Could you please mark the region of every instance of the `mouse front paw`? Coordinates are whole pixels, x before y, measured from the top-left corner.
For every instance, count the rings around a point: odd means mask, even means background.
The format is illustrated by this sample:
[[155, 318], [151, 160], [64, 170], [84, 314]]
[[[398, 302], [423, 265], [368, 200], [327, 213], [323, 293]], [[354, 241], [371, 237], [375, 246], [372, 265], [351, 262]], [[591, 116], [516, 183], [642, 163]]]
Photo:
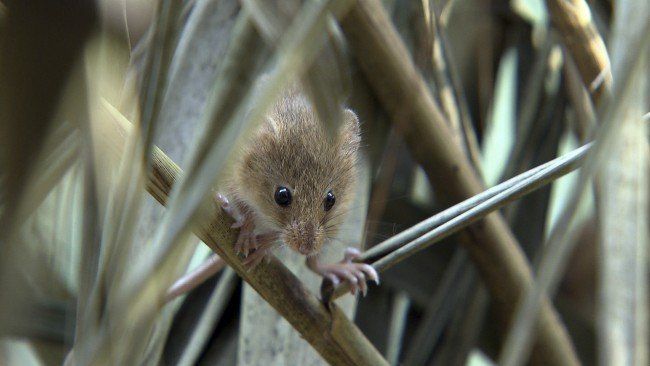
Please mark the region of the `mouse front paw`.
[[278, 239], [278, 234], [274, 232], [270, 232], [255, 236], [257, 247], [245, 258], [243, 262], [248, 270], [252, 269], [262, 262], [264, 259], [268, 263], [270, 262], [272, 254], [272, 250]]
[[215, 196], [216, 200], [219, 204], [222, 210], [235, 221], [231, 226], [231, 228], [241, 228], [244, 224], [245, 219], [243, 215], [241, 215], [235, 207], [224, 194], [218, 193]]
[[365, 296], [367, 292], [367, 281], [371, 280], [379, 285], [379, 277], [377, 272], [370, 264], [353, 262], [353, 260], [360, 256], [360, 252], [354, 248], [346, 249], [344, 258], [341, 262], [332, 264], [318, 264], [312, 267], [317, 273], [329, 279], [335, 286], [342, 282], [347, 282], [350, 287], [350, 291], [354, 296], [359, 290]]
[[231, 226], [231, 228], [239, 228], [240, 230], [234, 249], [237, 254], [242, 254], [246, 257], [251, 252], [258, 247], [257, 239], [255, 233], [255, 226], [253, 218], [247, 213], [242, 214], [235, 205], [232, 204], [226, 196], [218, 192], [215, 197], [222, 210], [234, 220], [234, 222]]

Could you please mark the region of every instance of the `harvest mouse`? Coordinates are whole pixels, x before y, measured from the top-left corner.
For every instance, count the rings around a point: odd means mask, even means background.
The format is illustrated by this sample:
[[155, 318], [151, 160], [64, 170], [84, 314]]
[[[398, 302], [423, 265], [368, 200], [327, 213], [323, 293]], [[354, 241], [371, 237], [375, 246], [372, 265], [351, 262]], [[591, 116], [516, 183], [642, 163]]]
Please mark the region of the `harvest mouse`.
[[360, 140], [359, 122], [355, 113], [347, 109], [342, 113], [343, 119], [339, 129], [333, 138], [328, 135], [322, 126], [308, 99], [296, 88], [289, 88], [267, 114], [257, 131], [245, 145], [239, 159], [233, 167], [233, 176], [227, 184], [225, 193], [216, 195], [223, 209], [236, 220], [233, 226], [241, 229], [235, 247], [236, 251], [246, 257], [244, 262], [250, 269], [269, 256], [273, 248], [283, 244], [306, 257], [307, 266], [314, 272], [331, 280], [335, 285], [348, 280], [353, 294], [360, 290], [365, 294], [367, 290], [366, 279], [378, 281], [378, 275], [374, 268], [368, 264], [352, 262], [360, 254], [355, 248], [347, 248], [342, 262], [324, 265], [319, 259], [319, 254], [328, 241], [335, 236], [343, 221], [353, 197]]

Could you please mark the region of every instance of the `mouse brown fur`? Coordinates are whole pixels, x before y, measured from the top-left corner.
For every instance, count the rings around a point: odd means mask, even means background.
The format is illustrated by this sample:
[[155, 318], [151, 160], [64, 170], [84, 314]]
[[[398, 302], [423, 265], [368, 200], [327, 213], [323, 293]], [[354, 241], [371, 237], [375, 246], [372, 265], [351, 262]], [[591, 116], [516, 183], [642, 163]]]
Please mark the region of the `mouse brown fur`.
[[[358, 119], [354, 113], [347, 109], [343, 114], [343, 121], [334, 139], [329, 138], [305, 97], [294, 92], [283, 96], [267, 115], [266, 119], [244, 149], [241, 160], [236, 167], [230, 188], [234, 198], [254, 213], [256, 224], [280, 233], [280, 239], [291, 248], [303, 254], [314, 254], [320, 251], [325, 240], [334, 236], [353, 197], [353, 186], [356, 180], [356, 170], [360, 140]], [[291, 191], [292, 201], [288, 207], [279, 206], [273, 198], [277, 187], [286, 187]], [[335, 203], [329, 211], [324, 210], [324, 201], [329, 191], [335, 195]]]
[[296, 88], [289, 88], [267, 113], [263, 122], [242, 149], [240, 156], [233, 166], [233, 174], [227, 185], [226, 197], [219, 195], [223, 208], [237, 220], [233, 227], [240, 227], [240, 234], [234, 249], [246, 257], [244, 263], [252, 267], [270, 254], [270, 250], [279, 242], [308, 257], [307, 264], [313, 271], [336, 282], [349, 281], [353, 292], [360, 288], [364, 293], [367, 289], [365, 282], [366, 278], [378, 280], [376, 271], [370, 265], [351, 262], [359, 253], [354, 249], [346, 250], [344, 262], [334, 264], [321, 264], [318, 260], [318, 255], [327, 241], [335, 236], [351, 204], [356, 180], [360, 138], [359, 121], [355, 113], [347, 109], [343, 110], [341, 124], [333, 137], [327, 134], [307, 98]]

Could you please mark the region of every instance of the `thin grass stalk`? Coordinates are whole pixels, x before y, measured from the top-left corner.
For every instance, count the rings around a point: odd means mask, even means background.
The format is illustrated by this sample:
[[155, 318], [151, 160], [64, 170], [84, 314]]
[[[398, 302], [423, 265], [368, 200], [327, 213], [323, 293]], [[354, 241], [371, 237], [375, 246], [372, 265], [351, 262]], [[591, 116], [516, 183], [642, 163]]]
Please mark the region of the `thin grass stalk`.
[[[79, 150], [84, 152], [81, 162], [82, 209], [83, 214], [80, 223], [81, 236], [80, 241], [81, 261], [78, 274], [78, 286], [76, 306], [76, 314], [74, 334], [74, 342], [84, 339], [97, 330], [97, 317], [99, 313], [98, 304], [91, 295], [97, 278], [101, 249], [101, 236], [102, 230], [97, 190], [97, 179], [95, 161], [95, 153], [92, 144], [92, 132], [89, 124], [77, 123], [84, 137]], [[80, 100], [85, 107], [89, 105], [86, 85], [87, 81], [85, 73], [79, 73], [83, 75], [79, 83], [82, 88]], [[86, 109], [83, 113], [79, 113], [85, 121], [90, 121], [90, 112]], [[74, 347], [69, 353], [66, 360], [72, 360]], [[87, 355], [82, 355], [82, 359], [86, 359]]]
[[[563, 156], [520, 174], [504, 182], [492, 187], [425, 220], [409, 228], [366, 251], [360, 256], [359, 261], [367, 262], [383, 256], [400, 248], [408, 242], [419, 237], [465, 212], [490, 199], [526, 182], [530, 182], [535, 177], [542, 178], [538, 175], [545, 172], [562, 174], [557, 171], [561, 169], [567, 164], [578, 166], [584, 157], [591, 145], [588, 144]], [[540, 181], [534, 184], [547, 184]], [[554, 179], [562, 175], [555, 175]], [[534, 189], [541, 187], [536, 185]]]
[[[206, 125], [206, 113], [209, 109], [213, 94], [222, 88], [217, 86], [228, 50], [233, 47], [235, 26], [243, 13], [237, 0], [198, 0], [183, 3], [183, 9], [174, 22], [178, 30], [173, 33], [175, 45], [168, 69], [163, 100], [156, 118], [156, 130], [154, 140], [158, 146], [164, 148], [167, 153], [187, 169], [191, 163], [186, 159], [195, 146], [197, 137], [210, 132], [201, 129]], [[139, 79], [146, 66], [146, 52], [152, 43], [151, 38], [138, 42], [128, 73], [127, 85]], [[250, 67], [248, 71], [253, 77], [256, 73], [256, 66], [269, 57], [268, 48], [263, 46], [247, 50], [251, 58], [244, 60]], [[156, 223], [160, 220], [160, 209], [153, 204], [145, 204], [143, 213], [144, 219], [156, 217]], [[244, 77], [241, 84], [232, 82], [226, 96], [235, 98], [235, 92], [245, 86]], [[136, 114], [127, 109], [122, 108], [122, 102], [119, 109], [131, 120]], [[140, 233], [150, 237], [155, 230], [153, 226], [146, 226], [147, 235]], [[231, 101], [230, 105], [233, 109], [238, 104]], [[253, 52], [262, 54], [256, 57]], [[120, 99], [127, 103], [129, 99]], [[226, 121], [224, 116], [220, 121]]]
[[591, 136], [596, 125], [596, 118], [594, 106], [589, 93], [582, 82], [576, 65], [573, 59], [570, 58], [566, 50], [563, 50], [564, 57], [563, 72], [566, 83], [567, 94], [571, 106], [575, 114], [575, 123], [574, 130], [580, 142], [586, 141], [589, 136]]
[[435, 80], [439, 90], [442, 108], [455, 133], [460, 139], [460, 143], [466, 155], [479, 174], [481, 167], [480, 160], [480, 151], [461, 82], [450, 52], [450, 45], [445, 33], [444, 27], [441, 23], [441, 13], [438, 9], [438, 4], [429, 0], [423, 0], [424, 13], [426, 22], [429, 29], [432, 45], [432, 53], [431, 57]]
[[423, 319], [420, 321], [411, 341], [405, 359], [405, 364], [410, 365], [424, 365], [431, 354], [434, 347], [438, 342], [446, 324], [446, 320], [453, 314], [453, 308], [457, 305], [459, 292], [454, 292], [451, 297], [447, 296], [452, 292], [452, 288], [459, 288], [460, 281], [468, 271], [471, 271], [467, 254], [462, 248], [458, 248], [455, 252], [440, 280], [440, 284], [429, 300], [425, 310]]
[[547, 38], [535, 55], [535, 61], [533, 65], [524, 90], [522, 94], [522, 105], [517, 108], [519, 111], [516, 117], [516, 136], [514, 145], [507, 163], [502, 172], [500, 182], [510, 177], [517, 172], [523, 156], [530, 141], [530, 136], [534, 126], [536, 114], [538, 113], [545, 89], [544, 81], [552, 71], [548, 61], [554, 43], [547, 37]]
[[182, 32], [178, 36], [178, 40], [173, 57], [169, 61], [169, 69], [165, 91], [165, 99], [168, 99], [170, 91], [179, 89], [182, 85], [182, 77], [187, 75], [182, 70], [193, 63], [195, 55], [192, 41], [201, 37], [208, 27], [208, 22], [210, 19], [210, 15], [219, 12], [219, 0], [200, 0], [193, 3], [195, 4], [186, 3], [186, 7], [190, 9], [190, 14]]
[[[117, 187], [110, 198], [107, 219], [105, 223], [106, 231], [102, 239], [103, 247], [110, 248], [103, 258], [99, 283], [106, 279], [107, 288], [111, 288], [108, 283], [120, 283], [123, 275], [131, 264], [129, 254], [131, 250], [138, 217], [142, 207], [143, 187], [151, 142], [155, 127], [162, 97], [164, 93], [164, 81], [167, 77], [167, 66], [170, 50], [171, 20], [179, 10], [179, 5], [173, 6], [169, 0], [160, 0], [157, 5], [156, 20], [153, 32], [153, 38], [149, 52], [142, 85], [141, 112], [137, 119], [137, 127], [131, 135], [132, 141], [127, 144], [120, 164], [117, 182]], [[112, 302], [113, 295], [111, 294], [108, 302]]]
[[[152, 37], [147, 52], [146, 63], [141, 84], [141, 102], [138, 131], [138, 142], [131, 147], [127, 145], [122, 174], [125, 190], [112, 199], [118, 198], [117, 212], [121, 222], [119, 227], [125, 229], [117, 238], [119, 243], [129, 243], [129, 238], [133, 238], [134, 222], [141, 208], [142, 184], [145, 173], [143, 169], [149, 165], [150, 152], [166, 87], [169, 71], [169, 65], [173, 49], [175, 37], [174, 26], [182, 7], [182, 3], [171, 0], [158, 0], [156, 6], [155, 21], [152, 25]], [[120, 202], [119, 196], [126, 197], [124, 201]]]
[[462, 146], [466, 156], [471, 156], [468, 150], [468, 146], [464, 146], [463, 136], [458, 107], [454, 96], [454, 92], [447, 74], [447, 68], [446, 61], [442, 54], [443, 53], [442, 46], [438, 29], [438, 21], [436, 13], [434, 11], [430, 0], [422, 0], [422, 10], [428, 34], [426, 34], [427, 40], [431, 45], [426, 46], [431, 48], [431, 55], [430, 55], [433, 71], [433, 79], [435, 83], [437, 91], [437, 95], [442, 112], [445, 116], [447, 121], [454, 136], [457, 140], [457, 145]]
[[468, 278], [461, 278], [463, 287], [458, 288], [462, 299], [463, 294], [470, 294], [468, 301], [455, 307], [451, 321], [447, 326], [448, 332], [446, 332], [439, 351], [434, 357], [433, 362], [429, 365], [466, 365], [469, 358], [470, 353], [478, 347], [478, 341], [485, 322], [485, 315], [488, 309], [489, 300], [488, 293], [477, 277], [475, 271], [471, 271]]
[[408, 243], [373, 263], [373, 266], [380, 271], [387, 269], [419, 251], [422, 250], [460, 230], [466, 226], [509, 203], [514, 201], [531, 192], [578, 168], [582, 160], [578, 158], [576, 162], [567, 163], [553, 169], [541, 172], [530, 178], [530, 181], [525, 181], [518, 184], [455, 217], [418, 238]]
[[[526, 170], [538, 162], [548, 160], [557, 156], [557, 150], [561, 134], [565, 124], [565, 95], [562, 88], [561, 66], [562, 60], [559, 46], [553, 46], [548, 52], [544, 61], [547, 65], [544, 74], [544, 83], [537, 86], [542, 90], [537, 97], [540, 101], [535, 101], [534, 119], [529, 120], [528, 128], [522, 128], [519, 132], [515, 149], [509, 160], [502, 178], [513, 176], [517, 171]], [[511, 205], [504, 211], [504, 215], [511, 224], [516, 235], [521, 238], [522, 245], [529, 257], [534, 258], [535, 249], [544, 240], [543, 233], [544, 223], [547, 216], [548, 196], [550, 191], [546, 190], [534, 196]], [[539, 225], [529, 225], [525, 222], [539, 222]], [[526, 207], [525, 211], [522, 207]]]
[[[443, 4], [433, 4], [434, 13], [436, 17], [435, 25], [437, 29], [436, 33], [440, 39], [441, 50], [440, 55], [445, 61], [447, 72], [460, 114], [460, 119], [463, 130], [463, 136], [470, 160], [479, 174], [481, 173], [480, 158], [480, 150], [473, 123], [472, 122], [468, 104], [460, 74], [457, 68], [457, 63], [451, 53], [452, 47], [446, 33], [447, 25], [445, 19], [445, 14], [450, 12], [455, 3], [455, 0], [450, 0]], [[440, 5], [444, 8], [439, 9]]]
[[142, 82], [142, 103], [140, 120], [142, 133], [141, 137], [144, 148], [145, 166], [149, 163], [146, 159], [151, 156], [150, 152], [159, 114], [166, 90], [167, 82], [170, 76], [170, 69], [171, 57], [176, 36], [174, 26], [182, 9], [182, 2], [171, 0], [158, 0], [154, 27], [150, 45], [148, 49], [147, 59]]
[[36, 164], [34, 171], [38, 172], [32, 179], [26, 189], [25, 197], [17, 214], [15, 224], [20, 225], [37, 209], [52, 190], [57, 185], [78, 159], [80, 140], [79, 131], [72, 129], [68, 136], [62, 137], [62, 141], [57, 141], [57, 146], [46, 146], [43, 150], [48, 152]]
[[637, 36], [630, 39], [628, 51], [625, 55], [619, 55], [624, 60], [620, 63], [626, 67], [620, 67], [613, 96], [605, 110], [602, 125], [598, 130], [592, 153], [588, 156], [578, 182], [572, 191], [571, 200], [567, 204], [551, 233], [544, 246], [545, 250], [541, 258], [537, 278], [536, 285], [528, 290], [518, 307], [516, 315], [501, 352], [499, 364], [510, 366], [519, 365], [525, 360], [530, 347], [531, 334], [542, 298], [545, 294], [553, 294], [558, 281], [565, 268], [568, 258], [575, 244], [576, 228], [572, 225], [579, 205], [586, 193], [589, 183], [596, 172], [597, 168], [610, 151], [620, 132], [615, 119], [623, 108], [630, 92], [631, 79], [641, 70], [640, 54], [647, 46], [650, 39], [650, 24], [649, 22]]
[[[485, 197], [475, 205], [468, 204], [473, 198], [452, 207], [433, 217], [435, 220], [428, 219], [428, 224], [433, 228], [413, 240], [409, 240], [414, 234], [423, 231], [424, 225], [407, 229], [408, 233], [404, 235], [402, 241], [391, 241], [392, 252], [371, 263], [376, 270], [383, 271], [418, 252], [455, 233], [468, 225], [511, 202], [516, 200], [529, 193], [580, 167], [591, 145], [588, 144], [545, 165], [543, 169], [535, 168], [536, 173], [512, 185], [509, 180], [501, 184], [508, 188], [501, 190], [499, 184], [493, 188], [499, 193]], [[332, 298], [336, 298], [344, 294], [347, 286], [343, 284], [336, 288]], [[364, 253], [358, 260], [369, 257]], [[431, 222], [437, 223], [440, 219], [440, 225], [431, 225]], [[387, 246], [383, 246], [381, 250], [386, 250]], [[440, 218], [447, 218], [443, 222]], [[325, 293], [329, 297], [330, 293]]]
[[207, 303], [198, 321], [198, 325], [193, 332], [187, 346], [184, 350], [178, 362], [179, 366], [188, 366], [196, 364], [202, 352], [221, 317], [227, 305], [230, 300], [238, 282], [238, 278], [236, 274], [231, 268], [227, 268], [222, 274]]
[[[376, 166], [377, 171], [371, 191], [370, 205], [366, 219], [366, 233], [377, 233], [380, 221], [389, 203], [388, 199], [398, 165], [398, 158], [397, 153], [402, 143], [395, 129], [391, 128], [387, 133], [385, 142], [380, 154], [376, 152], [375, 157], [379, 162]], [[373, 130], [375, 136], [380, 133], [378, 130]], [[374, 141], [379, 141], [376, 137]]]
[[[138, 135], [134, 132], [125, 150], [107, 158], [100, 149], [94, 149], [88, 156], [93, 157], [94, 173], [94, 188], [86, 187], [96, 195], [95, 209], [105, 212], [95, 219], [99, 221], [102, 216], [103, 222], [90, 226], [95, 231], [97, 243], [89, 241], [83, 243], [89, 247], [83, 249], [84, 256], [80, 281], [84, 283], [79, 294], [79, 302], [77, 318], [75, 343], [65, 362], [70, 363], [88, 363], [96, 355], [91, 345], [96, 335], [112, 324], [110, 320], [113, 315], [110, 305], [114, 298], [114, 288], [121, 282], [122, 276], [129, 263], [133, 240], [133, 234], [137, 220], [142, 194], [144, 171], [144, 148], [138, 139]], [[114, 72], [109, 60], [124, 50], [125, 43], [112, 42], [112, 37], [107, 34], [100, 34], [95, 38], [85, 63], [87, 78], [90, 115], [86, 123], [81, 123], [81, 128], [86, 134], [86, 140], [92, 142], [93, 148], [101, 145], [104, 137], [99, 132], [98, 123], [105, 115], [101, 105], [104, 93], [109, 94], [122, 88], [122, 77]], [[100, 183], [111, 186], [106, 200], [101, 200], [105, 194]], [[118, 354], [117, 358], [130, 353], [128, 349]]]
[[[85, 328], [84, 337], [77, 337], [67, 362], [78, 363], [90, 363], [94, 357], [103, 357], [117, 363], [125, 362], [131, 357], [139, 357], [138, 353], [141, 349], [137, 348], [135, 342], [128, 342], [129, 336], [128, 332], [120, 332], [123, 336], [116, 339], [115, 344], [119, 352], [108, 351], [104, 353], [96, 352], [95, 342], [105, 334], [113, 332], [120, 324], [123, 314], [114, 306], [119, 296], [119, 288], [131, 264], [134, 234], [141, 207], [146, 170], [144, 165], [146, 148], [141, 137], [138, 123], [129, 136], [128, 141], [116, 155], [119, 159], [115, 167], [109, 165], [110, 159], [100, 159], [96, 156], [95, 165], [116, 168], [116, 176], [97, 171], [96, 174], [110, 183], [111, 188], [103, 217], [102, 228], [99, 248], [100, 252], [95, 277], [91, 280], [92, 288], [84, 298], [87, 303], [79, 317], [78, 328]], [[102, 146], [104, 137], [101, 132], [102, 119], [111, 117], [103, 106], [103, 93], [121, 89], [122, 77], [106, 71], [110, 68], [107, 60], [116, 52], [122, 51], [125, 44], [114, 45], [106, 41], [107, 35], [102, 35], [95, 40], [100, 45], [95, 59], [88, 57], [86, 64], [87, 73], [96, 78], [89, 89], [89, 98], [91, 109], [88, 128], [94, 134], [88, 137], [96, 147]], [[146, 98], [153, 98], [155, 91], [145, 90]], [[97, 155], [105, 152], [97, 149], [93, 153]], [[147, 337], [139, 337], [138, 341], [145, 341]], [[153, 103], [145, 99], [142, 104]], [[147, 85], [152, 89], [157, 85]]]
[[390, 365], [399, 365], [399, 358], [404, 341], [404, 333], [406, 328], [408, 312], [410, 307], [411, 300], [406, 293], [400, 290], [396, 295], [392, 303], [391, 317], [387, 340], [386, 355], [386, 359]]

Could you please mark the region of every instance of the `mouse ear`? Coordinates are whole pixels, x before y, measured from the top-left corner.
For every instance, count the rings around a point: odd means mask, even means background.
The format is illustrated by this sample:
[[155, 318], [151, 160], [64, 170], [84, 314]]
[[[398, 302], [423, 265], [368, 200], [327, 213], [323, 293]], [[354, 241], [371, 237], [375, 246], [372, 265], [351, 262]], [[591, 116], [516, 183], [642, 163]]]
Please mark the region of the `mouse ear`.
[[343, 113], [343, 122], [341, 126], [340, 135], [339, 137], [341, 144], [345, 146], [354, 151], [358, 149], [361, 141], [359, 120], [357, 116], [354, 112], [349, 109], [345, 109]]

